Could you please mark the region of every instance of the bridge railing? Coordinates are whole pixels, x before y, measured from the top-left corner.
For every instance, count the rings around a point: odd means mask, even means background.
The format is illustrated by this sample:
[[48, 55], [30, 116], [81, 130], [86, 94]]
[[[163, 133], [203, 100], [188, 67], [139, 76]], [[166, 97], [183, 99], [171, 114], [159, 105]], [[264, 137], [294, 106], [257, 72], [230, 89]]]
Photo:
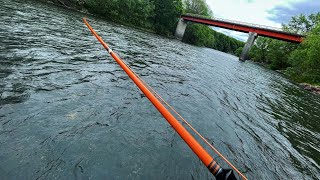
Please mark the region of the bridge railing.
[[263, 29], [267, 29], [276, 31], [285, 32], [282, 28], [274, 27], [270, 26], [262, 25], [251, 23], [242, 22], [242, 21], [231, 20], [220, 18], [214, 18], [216, 17], [212, 18], [211, 16], [211, 18], [198, 15], [192, 14], [184, 14], [186, 15], [182, 15], [185, 16], [196, 17], [204, 19], [213, 20], [222, 21], [220, 22], [225, 22], [233, 24], [237, 24], [246, 26], [259, 28]]
[[282, 28], [275, 27], [263, 25], [256, 24], [252, 23], [248, 23], [234, 20], [229, 20], [221, 18], [212, 18], [215, 20], [227, 22], [235, 24], [244, 25], [252, 27], [254, 27], [273, 30], [279, 31], [283, 31], [284, 32]]

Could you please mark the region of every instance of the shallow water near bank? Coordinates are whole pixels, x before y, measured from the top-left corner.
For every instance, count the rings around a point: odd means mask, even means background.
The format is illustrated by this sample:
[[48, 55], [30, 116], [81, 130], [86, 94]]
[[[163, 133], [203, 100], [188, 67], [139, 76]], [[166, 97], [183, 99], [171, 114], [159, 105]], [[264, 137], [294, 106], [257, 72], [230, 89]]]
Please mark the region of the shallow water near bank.
[[[0, 5], [0, 134], [0, 179], [214, 179], [211, 175], [187, 146], [96, 40], [82, 22], [83, 14], [35, 1], [5, 0]], [[320, 179], [320, 97], [300, 88], [277, 73], [249, 62], [241, 63], [237, 57], [210, 49], [191, 46], [181, 42], [112, 23], [89, 16], [89, 21], [99, 34], [128, 64], [138, 74], [150, 85], [250, 179]], [[227, 167], [220, 157], [212, 153], [223, 167]]]

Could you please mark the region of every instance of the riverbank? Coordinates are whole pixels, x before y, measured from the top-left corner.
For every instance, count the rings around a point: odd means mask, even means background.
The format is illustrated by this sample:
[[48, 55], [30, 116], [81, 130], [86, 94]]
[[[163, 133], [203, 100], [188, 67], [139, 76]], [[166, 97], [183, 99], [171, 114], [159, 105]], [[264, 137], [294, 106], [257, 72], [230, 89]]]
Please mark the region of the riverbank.
[[320, 95], [320, 86], [308, 84], [309, 83], [300, 83], [299, 85], [304, 89], [308, 91], [310, 91]]
[[[265, 37], [258, 37], [255, 42], [255, 45], [251, 49], [249, 54], [251, 59], [258, 62], [265, 63], [267, 67], [273, 70], [282, 70], [292, 81], [299, 83], [306, 83], [312, 85], [302, 85], [305, 89], [318, 92], [316, 86], [320, 86], [320, 51], [319, 53], [320, 45], [320, 12], [308, 14], [302, 14], [291, 17], [290, 21], [286, 24], [282, 25], [284, 31], [293, 32], [300, 32], [300, 34], [304, 35], [303, 42], [298, 44], [272, 39]], [[310, 24], [310, 28], [304, 29], [304, 27], [308, 27]], [[305, 19], [302, 22], [301, 19]]]
[[[286, 73], [286, 70], [273, 70], [283, 75], [287, 78], [298, 84], [302, 89], [312, 92], [316, 94], [319, 94], [320, 96], [320, 87], [319, 85], [311, 84], [304, 82], [299, 82], [295, 81], [293, 77], [290, 76], [290, 74]], [[271, 69], [268, 64], [259, 62], [256, 62], [252, 60], [249, 60], [256, 64], [265, 68], [270, 69]]]

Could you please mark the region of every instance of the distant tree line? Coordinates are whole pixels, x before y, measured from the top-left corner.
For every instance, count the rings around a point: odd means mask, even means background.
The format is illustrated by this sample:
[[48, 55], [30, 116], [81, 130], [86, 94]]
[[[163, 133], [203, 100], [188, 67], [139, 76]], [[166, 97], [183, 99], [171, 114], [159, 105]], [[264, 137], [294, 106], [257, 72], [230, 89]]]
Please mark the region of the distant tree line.
[[[184, 42], [192, 44], [199, 46], [203, 46], [211, 48], [228, 53], [232, 54], [236, 54], [239, 48], [244, 46], [244, 42], [235, 39], [213, 30], [212, 28], [206, 25], [190, 23], [188, 24], [183, 40]], [[184, 0], [184, 13], [199, 15], [204, 17], [213, 18], [212, 12], [204, 0]]]
[[[75, 8], [83, 7], [91, 13], [104, 17], [112, 21], [135, 26], [145, 29], [151, 30], [158, 34], [168, 36], [173, 36], [174, 34], [177, 23], [181, 15], [185, 13], [190, 13], [212, 18], [212, 13], [205, 0], [47, 0], [67, 6], [71, 6]], [[199, 46], [204, 46], [228, 53], [235, 54], [238, 48], [244, 45], [244, 43], [221, 33], [215, 31], [209, 27], [204, 25], [190, 23], [187, 28], [183, 41], [187, 43]]]
[[[307, 36], [301, 44], [295, 44], [277, 40], [264, 37], [259, 37], [256, 41], [255, 46], [251, 49], [250, 53], [250, 57], [253, 61], [261, 63], [270, 68], [274, 70], [282, 70], [285, 74], [289, 75], [292, 79], [298, 82], [304, 82], [317, 85], [320, 85], [320, 12], [318, 13], [310, 14], [309, 16], [303, 15], [299, 15], [292, 17], [290, 21], [287, 25], [283, 25], [283, 30], [294, 33], [299, 33]], [[238, 51], [242, 51], [240, 47]]]
[[244, 46], [245, 43], [243, 42], [218, 32], [205, 25], [199, 24], [189, 24], [187, 27], [183, 40], [183, 41], [187, 43], [192, 44], [199, 46], [203, 46], [214, 49], [231, 54], [238, 54], [237, 49], [239, 52], [239, 48]]

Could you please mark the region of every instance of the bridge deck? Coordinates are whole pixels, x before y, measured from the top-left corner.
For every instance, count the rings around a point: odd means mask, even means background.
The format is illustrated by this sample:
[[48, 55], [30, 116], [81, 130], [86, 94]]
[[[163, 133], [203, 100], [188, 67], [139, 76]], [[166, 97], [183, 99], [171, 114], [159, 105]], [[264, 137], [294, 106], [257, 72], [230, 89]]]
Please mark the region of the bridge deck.
[[273, 28], [265, 26], [262, 26], [254, 24], [250, 24], [241, 22], [231, 21], [220, 19], [211, 19], [189, 15], [182, 15], [181, 17], [183, 20], [198, 23], [204, 24], [217, 27], [228, 29], [246, 33], [253, 32], [258, 34], [258, 36], [262, 36], [281, 40], [296, 43], [301, 43], [303, 40], [303, 35], [286, 32], [285, 32], [278, 28]]

